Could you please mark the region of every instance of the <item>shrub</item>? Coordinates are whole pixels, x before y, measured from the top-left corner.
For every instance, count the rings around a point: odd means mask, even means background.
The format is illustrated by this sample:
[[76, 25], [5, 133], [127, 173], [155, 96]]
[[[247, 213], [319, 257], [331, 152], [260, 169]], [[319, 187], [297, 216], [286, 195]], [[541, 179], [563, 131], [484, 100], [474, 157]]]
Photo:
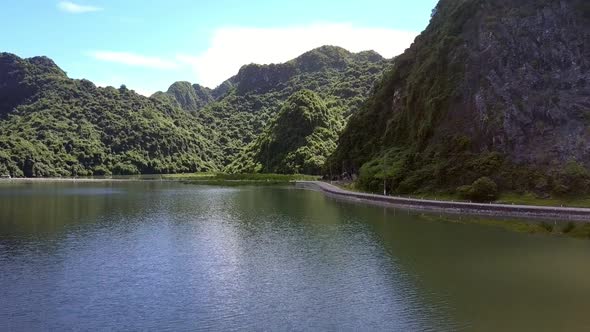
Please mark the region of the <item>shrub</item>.
[[546, 222], [542, 222], [540, 225], [542, 228], [548, 232], [553, 232], [554, 226], [551, 224]]
[[465, 198], [469, 198], [470, 194], [472, 188], [471, 185], [465, 185], [457, 188], [457, 190], [456, 190], [460, 197]]
[[98, 166], [96, 166], [93, 170], [93, 175], [96, 176], [107, 176], [111, 175], [111, 171], [106, 167], [102, 165]]
[[138, 169], [135, 165], [127, 163], [121, 163], [121, 162], [116, 164], [113, 168], [113, 169], [112, 173], [116, 175], [135, 175], [140, 173]]
[[564, 234], [570, 233], [570, 232], [574, 230], [575, 226], [575, 223], [571, 222], [569, 222], [562, 230]]
[[574, 161], [570, 161], [565, 165], [564, 169], [555, 176], [553, 180], [553, 192], [557, 195], [563, 196], [568, 195], [576, 195], [587, 194], [590, 189], [590, 172], [582, 165]]
[[474, 181], [472, 185], [462, 186], [456, 189], [458, 193], [462, 198], [466, 198], [474, 201], [481, 202], [487, 202], [496, 200], [498, 196], [498, 189], [496, 183], [491, 179], [487, 177], [482, 177], [475, 181]]

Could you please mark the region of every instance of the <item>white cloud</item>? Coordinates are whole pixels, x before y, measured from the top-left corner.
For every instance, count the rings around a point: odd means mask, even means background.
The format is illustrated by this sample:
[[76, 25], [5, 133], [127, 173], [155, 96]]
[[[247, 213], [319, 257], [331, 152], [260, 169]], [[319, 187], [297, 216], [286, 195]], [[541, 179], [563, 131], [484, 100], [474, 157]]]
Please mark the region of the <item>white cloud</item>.
[[[366, 28], [356, 27], [350, 24], [315, 24], [307, 26], [278, 28], [263, 28], [229, 27], [217, 29], [212, 36], [209, 47], [203, 52], [196, 55], [178, 54], [174, 57], [167, 58], [155, 56], [149, 56], [128, 52], [117, 52], [103, 50], [88, 52], [87, 55], [97, 60], [151, 69], [175, 71], [166, 75], [183, 75], [178, 79], [186, 79], [213, 88], [238, 72], [242, 65], [252, 63], [265, 64], [286, 62], [314, 48], [326, 45], [339, 46], [353, 52], [368, 50], [375, 50], [387, 59], [399, 54], [409, 47], [418, 33], [416, 32], [377, 28]], [[137, 92], [146, 95], [151, 95], [152, 89], [140, 87]], [[192, 79], [186, 76], [186, 72], [194, 74]]]
[[77, 4], [69, 1], [62, 1], [57, 4], [57, 7], [61, 10], [65, 12], [77, 14], [84, 13], [100, 11], [102, 10], [102, 8], [93, 6]]
[[138, 54], [126, 52], [98, 51], [93, 51], [88, 53], [88, 55], [98, 60], [122, 64], [133, 66], [150, 68], [153, 69], [175, 69], [179, 67], [179, 64], [175, 62], [157, 57], [140, 55]]
[[232, 27], [220, 28], [214, 32], [210, 46], [206, 51], [199, 55], [178, 55], [176, 60], [191, 66], [196, 76], [196, 81], [205, 86], [214, 87], [230, 77], [236, 74], [242, 65], [250, 63], [268, 64], [284, 62], [294, 58], [303, 53], [317, 47], [325, 45], [333, 45], [342, 47], [353, 52], [368, 50], [375, 50], [383, 56], [389, 58], [398, 55], [410, 46], [416, 36], [417, 32], [378, 28], [366, 28], [356, 27], [350, 24], [315, 24], [307, 26], [279, 28], [260, 28]]

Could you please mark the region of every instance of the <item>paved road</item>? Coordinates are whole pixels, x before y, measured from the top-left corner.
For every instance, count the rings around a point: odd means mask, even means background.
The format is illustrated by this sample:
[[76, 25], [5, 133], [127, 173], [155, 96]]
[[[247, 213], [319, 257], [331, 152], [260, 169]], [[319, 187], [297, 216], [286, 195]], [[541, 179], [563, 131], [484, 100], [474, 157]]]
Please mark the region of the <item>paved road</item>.
[[321, 191], [329, 195], [361, 201], [394, 206], [402, 208], [427, 211], [438, 211], [452, 213], [521, 217], [545, 219], [572, 220], [590, 222], [590, 208], [571, 208], [544, 206], [510, 205], [502, 204], [488, 204], [444, 201], [417, 199], [363, 193], [348, 191], [327, 183], [318, 181], [295, 181], [297, 187]]

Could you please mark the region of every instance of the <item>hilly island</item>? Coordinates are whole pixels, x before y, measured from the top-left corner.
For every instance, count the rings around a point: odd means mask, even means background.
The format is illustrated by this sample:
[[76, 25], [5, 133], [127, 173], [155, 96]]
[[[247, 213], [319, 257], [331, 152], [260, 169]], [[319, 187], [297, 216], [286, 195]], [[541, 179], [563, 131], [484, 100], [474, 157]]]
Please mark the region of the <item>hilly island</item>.
[[322, 46], [285, 63], [267, 65], [247, 64], [237, 74], [213, 89], [183, 81], [172, 84], [169, 89], [146, 98], [123, 86], [100, 88], [89, 81], [70, 79], [52, 60], [45, 57], [22, 58], [8, 53], [0, 53], [0, 175], [19, 177], [41, 177], [187, 173], [200, 172], [308, 174], [352, 182], [358, 190], [396, 194], [445, 194], [477, 201], [494, 201], [501, 192], [532, 193], [538, 197], [584, 195], [590, 192], [590, 7], [585, 0], [519, 0], [441, 0], [434, 10], [429, 25], [403, 54], [388, 60], [373, 51], [353, 53], [336, 46]]

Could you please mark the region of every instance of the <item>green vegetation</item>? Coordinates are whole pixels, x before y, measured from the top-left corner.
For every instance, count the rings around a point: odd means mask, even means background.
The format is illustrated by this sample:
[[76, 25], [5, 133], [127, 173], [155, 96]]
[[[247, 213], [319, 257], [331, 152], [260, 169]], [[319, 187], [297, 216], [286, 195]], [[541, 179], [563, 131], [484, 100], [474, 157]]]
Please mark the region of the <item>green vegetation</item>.
[[[564, 46], [549, 40], [538, 41], [540, 28], [556, 40], [578, 43], [581, 33], [570, 33], [589, 8], [583, 0], [571, 0], [573, 11], [553, 1], [441, 0], [435, 9], [430, 24], [407, 51], [391, 62], [371, 51], [353, 54], [339, 47], [322, 46], [283, 64], [242, 66], [239, 73], [213, 90], [185, 82], [176, 82], [165, 92], [159, 92], [147, 99], [124, 87], [100, 89], [88, 81], [71, 80], [48, 58], [21, 59], [5, 53], [0, 56], [0, 164], [0, 175], [25, 176], [49, 176], [200, 172], [312, 174], [341, 175], [347, 180], [355, 179], [354, 189], [363, 191], [429, 197], [447, 198], [473, 201], [588, 206], [590, 191], [590, 176], [587, 144], [587, 112], [583, 111], [585, 78], [555, 86], [558, 77], [566, 77], [564, 63], [576, 63], [581, 68], [588, 68], [587, 62], [567, 47], [560, 49], [569, 60], [558, 59], [542, 45]], [[561, 24], [567, 11], [569, 24], [560, 29], [544, 29], [543, 24]], [[534, 141], [554, 139], [561, 142], [549, 148]], [[539, 91], [535, 85], [547, 85], [546, 94]], [[518, 55], [540, 53], [531, 60]], [[545, 13], [546, 19], [538, 20], [539, 13]]]
[[[308, 52], [284, 64], [263, 65], [251, 64], [242, 67], [237, 74], [209, 93], [214, 99], [201, 109], [192, 102], [183, 102], [184, 97], [176, 98], [184, 109], [195, 114], [203, 125], [211, 129], [214, 136], [213, 141], [219, 144], [222, 154], [221, 167], [234, 163], [227, 171], [253, 170], [253, 166], [260, 160], [248, 159], [248, 155], [254, 158], [253, 145], [265, 132], [278, 115], [287, 99], [299, 91], [308, 90], [315, 92], [323, 101], [337, 122], [342, 122], [341, 118], [346, 119], [360, 108], [374, 85], [390, 62], [374, 52], [351, 53], [339, 47], [325, 46]], [[292, 167], [286, 167], [280, 170], [273, 166], [263, 169], [270, 172], [293, 172]], [[166, 94], [171, 97], [183, 96], [174, 85]], [[191, 93], [190, 85], [184, 82], [182, 89]], [[239, 156], [242, 165], [237, 166], [233, 159]], [[297, 127], [300, 123], [294, 122], [289, 126]], [[309, 147], [314, 150], [319, 147]]]
[[[339, 139], [337, 148], [324, 167], [324, 175], [336, 172], [349, 180], [357, 175], [356, 188], [365, 191], [379, 193], [386, 187], [390, 194], [425, 196], [436, 195], [480, 201], [493, 201], [502, 193], [526, 194], [531, 193], [540, 198], [554, 197], [563, 201], [590, 194], [586, 135], [581, 133], [575, 144], [572, 138], [555, 136], [562, 141], [551, 148], [534, 143], [547, 138], [546, 132], [569, 132], [571, 125], [581, 126], [579, 117], [570, 118], [561, 98], [547, 98], [536, 90], [513, 87], [515, 93], [535, 99], [533, 120], [543, 117], [541, 110], [547, 104], [554, 104], [553, 110], [560, 109], [560, 120], [548, 119], [534, 122], [536, 132], [528, 131], [527, 117], [522, 110], [526, 103], [515, 97], [505, 104], [497, 102], [501, 97], [494, 94], [499, 89], [489, 77], [502, 76], [501, 84], [518, 80], [508, 68], [507, 58], [512, 57], [515, 67], [522, 68], [520, 61], [527, 61], [514, 55], [514, 46], [501, 38], [494, 39], [489, 53], [479, 53], [482, 22], [497, 22], [495, 15], [503, 18], [503, 22], [519, 22], [522, 15], [531, 23], [531, 31], [517, 37], [523, 39], [523, 49], [538, 48], [532, 38], [538, 28], [535, 18], [542, 9], [561, 14], [558, 3], [547, 1], [533, 1], [511, 2], [472, 0], [441, 0], [434, 11], [430, 24], [409, 49], [397, 58], [360, 111], [353, 114]], [[549, 75], [552, 65], [546, 64], [531, 70], [530, 75]], [[491, 36], [495, 36], [496, 25], [484, 25]], [[579, 34], [569, 27], [564, 32], [578, 39]], [[501, 64], [492, 54], [504, 54], [505, 63]], [[572, 17], [579, 18], [579, 14], [571, 9]], [[582, 1], [574, 0], [575, 5], [584, 6]], [[545, 61], [554, 61], [549, 55], [545, 55]], [[484, 96], [493, 102], [484, 104]], [[549, 96], [558, 90], [551, 88]], [[582, 125], [580, 132], [588, 133]], [[582, 97], [578, 92], [573, 99]]]
[[590, 196], [587, 195], [575, 197], [557, 197], [553, 196], [546, 197], [542, 197], [530, 192], [524, 193], [502, 193], [497, 201], [498, 203], [505, 204], [519, 204], [523, 205], [546, 206], [580, 207], [590, 207]]
[[166, 93], [158, 92], [152, 97], [166, 99], [170, 101], [176, 101], [179, 107], [181, 107], [186, 110], [197, 111], [213, 101], [212, 91], [209, 89], [201, 86], [197, 84], [191, 85], [191, 83], [182, 81], [183, 82], [176, 82], [170, 86]]
[[570, 233], [571, 232], [576, 228], [576, 224], [572, 222], [568, 222], [562, 230], [563, 233], [566, 234]]
[[553, 184], [552, 186], [553, 192], [560, 196], [569, 195], [582, 195], [590, 193], [590, 172], [582, 165], [574, 161], [569, 161], [563, 170], [557, 173], [552, 180]]
[[119, 89], [110, 88], [97, 88], [90, 81], [69, 79], [51, 60], [44, 58], [21, 59], [13, 55], [2, 53], [0, 57], [0, 74], [4, 85], [0, 93], [3, 107], [0, 112], [4, 116], [0, 122], [0, 173], [15, 176], [39, 177], [153, 173], [168, 173], [217, 170], [219, 154], [199, 122], [181, 109], [163, 101], [141, 96], [123, 86]]
[[318, 180], [317, 176], [298, 174], [282, 174], [260, 173], [255, 173], [239, 174], [235, 173], [231, 174], [225, 173], [188, 173], [184, 174], [172, 174], [162, 175], [162, 179], [179, 180], [195, 180], [204, 179], [208, 180], [243, 181], [282, 181], [287, 182], [300, 180], [301, 181], [307, 181]]
[[467, 218], [459, 218], [450, 216], [444, 217], [425, 214], [422, 217], [429, 220], [465, 224], [472, 224], [488, 226], [499, 228], [509, 231], [514, 232], [543, 235], [564, 236], [582, 239], [590, 239], [590, 224], [582, 222], [565, 222], [543, 221], [543, 222], [501, 218], [493, 218], [470, 216]]
[[342, 115], [327, 107], [317, 94], [308, 90], [301, 90], [293, 95], [286, 101], [276, 117], [259, 137], [247, 147], [245, 151], [227, 167], [228, 172], [241, 173], [255, 173], [259, 172], [319, 174], [327, 157], [336, 149], [336, 142], [343, 123]]
[[287, 184], [293, 181], [305, 181], [318, 180], [318, 176], [314, 176], [299, 174], [271, 174], [267, 173], [245, 174], [210, 173], [209, 173], [195, 173], [191, 174], [183, 174], [163, 175], [162, 179], [182, 181], [186, 183], [208, 185], [222, 185], [226, 186], [241, 185], [264, 185]]
[[[373, 52], [352, 53], [340, 48], [327, 46], [309, 52], [285, 64], [264, 66], [254, 65], [244, 66], [237, 75], [213, 90], [185, 82], [174, 83], [166, 93], [156, 93], [150, 98], [141, 96], [123, 86], [119, 88], [97, 88], [91, 81], [71, 79], [49, 59], [44, 57], [25, 59], [6, 53], [0, 54], [0, 174], [21, 177], [84, 176], [208, 172], [222, 170], [239, 156], [244, 165], [233, 164], [232, 171], [239, 172], [261, 160], [246, 160], [255, 141], [266, 142], [275, 150], [284, 143], [268, 141], [269, 136], [259, 137], [272, 122], [282, 127], [272, 132], [274, 139], [282, 139], [289, 136], [279, 130], [310, 125], [304, 122], [309, 113], [287, 124], [288, 118], [275, 119], [285, 101], [292, 95], [304, 89], [316, 91], [322, 100], [309, 112], [322, 111], [321, 122], [314, 131], [301, 137], [306, 142], [288, 142], [290, 146], [300, 144], [284, 162], [289, 164], [261, 167], [259, 171], [290, 173], [318, 172], [328, 154], [334, 150], [336, 137], [345, 118], [355, 112], [388, 62]], [[302, 135], [308, 128], [300, 128]]]
[[496, 200], [498, 196], [498, 189], [496, 183], [488, 177], [482, 177], [475, 181], [474, 181], [472, 185], [462, 186], [457, 190], [459, 194], [462, 198], [472, 200], [478, 202], [491, 202]]

